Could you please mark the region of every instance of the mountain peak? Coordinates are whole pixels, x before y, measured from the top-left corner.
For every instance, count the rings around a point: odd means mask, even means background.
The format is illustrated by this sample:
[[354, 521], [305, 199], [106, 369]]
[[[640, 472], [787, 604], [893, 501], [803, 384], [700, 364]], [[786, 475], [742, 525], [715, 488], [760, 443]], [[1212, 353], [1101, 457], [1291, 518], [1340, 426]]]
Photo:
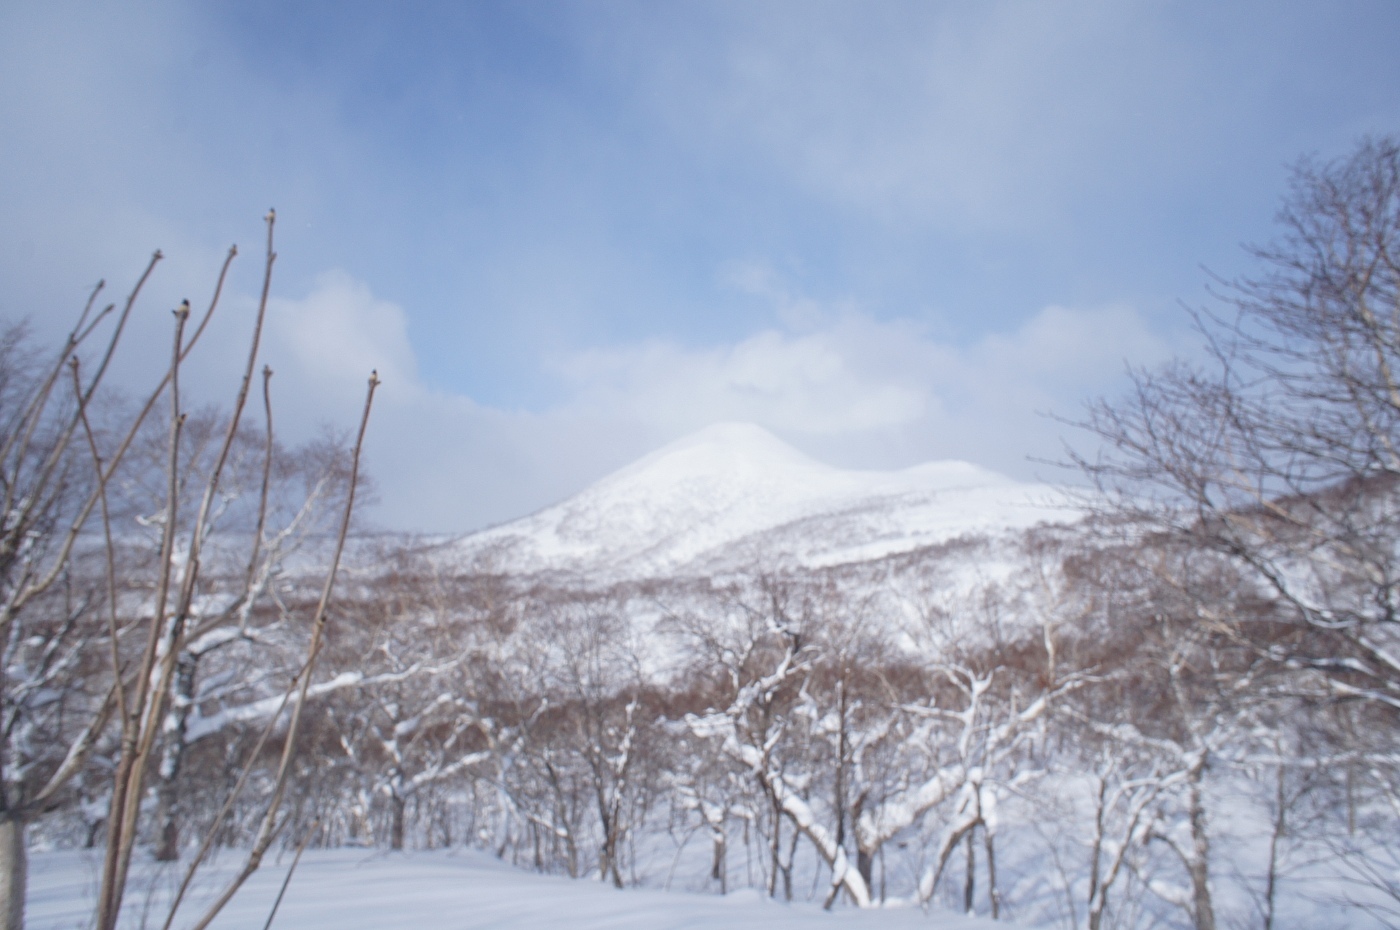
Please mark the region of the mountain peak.
[[614, 484], [635, 482], [642, 476], [653, 474], [664, 483], [680, 479], [697, 479], [707, 475], [732, 479], [741, 476], [756, 478], [766, 475], [790, 475], [794, 472], [817, 473], [833, 469], [805, 455], [757, 424], [745, 422], [720, 422], [681, 437], [601, 480], [594, 488], [603, 488]]
[[534, 515], [469, 537], [462, 542], [466, 553], [490, 553], [499, 571], [582, 571], [601, 578], [656, 576], [673, 572], [706, 573], [732, 565], [827, 564], [878, 557], [970, 533], [994, 533], [1065, 517], [1050, 488], [1024, 485], [964, 461], [932, 462], [897, 471], [858, 471], [839, 469], [810, 458], [754, 423], [721, 422], [677, 440], [610, 475], [574, 497]]
[[721, 447], [746, 452], [766, 452], [774, 450], [781, 450], [794, 454], [801, 454], [765, 428], [755, 423], [743, 421], [722, 421], [710, 425], [680, 438], [656, 451], [660, 453], [697, 446]]

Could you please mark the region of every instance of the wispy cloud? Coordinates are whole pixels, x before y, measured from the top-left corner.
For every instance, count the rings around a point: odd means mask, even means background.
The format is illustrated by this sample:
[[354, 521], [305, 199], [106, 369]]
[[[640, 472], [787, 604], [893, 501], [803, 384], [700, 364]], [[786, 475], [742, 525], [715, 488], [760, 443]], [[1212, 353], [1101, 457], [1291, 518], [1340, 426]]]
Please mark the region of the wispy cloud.
[[691, 147], [712, 157], [735, 150], [820, 197], [887, 218], [956, 229], [1025, 230], [1064, 220], [1067, 208], [1121, 185], [1200, 170], [1207, 152], [1242, 112], [1260, 112], [1270, 89], [1261, 83], [1221, 81], [1221, 69], [1231, 65], [1212, 54], [1216, 38], [1179, 32], [1167, 11], [1142, 3], [1092, 2], [1072, 5], [982, 4], [965, 5], [809, 3], [798, 17], [784, 4], [751, 4], [705, 7], [691, 30], [696, 39], [678, 48], [668, 38], [672, 17], [639, 17], [599, 40], [614, 54], [626, 42], [625, 60], [644, 71], [644, 99]]
[[716, 420], [752, 420], [782, 431], [823, 434], [896, 427], [920, 417], [927, 401], [921, 392], [862, 368], [835, 330], [794, 336], [768, 329], [734, 344], [708, 349], [689, 349], [674, 344], [654, 343], [576, 353], [558, 366], [578, 393], [572, 403], [584, 408], [626, 411], [644, 422], [667, 426]]

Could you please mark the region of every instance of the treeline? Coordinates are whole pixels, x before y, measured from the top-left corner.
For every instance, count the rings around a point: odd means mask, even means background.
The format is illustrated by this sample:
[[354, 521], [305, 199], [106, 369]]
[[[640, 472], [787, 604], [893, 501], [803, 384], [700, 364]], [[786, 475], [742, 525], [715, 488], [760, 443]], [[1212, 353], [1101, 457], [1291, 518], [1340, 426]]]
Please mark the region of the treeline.
[[[1225, 559], [1157, 537], [1127, 539], [1085, 526], [1043, 530], [1016, 544], [1017, 573], [990, 586], [927, 585], [917, 601], [868, 585], [864, 569], [580, 590], [449, 571], [437, 550], [379, 550], [345, 578], [307, 721], [281, 843], [392, 848], [479, 847], [526, 868], [625, 885], [667, 885], [722, 893], [742, 887], [838, 907], [915, 902], [1067, 926], [1183, 925], [1273, 924], [1282, 904], [1336, 909], [1357, 901], [1383, 914], [1395, 901], [1379, 877], [1394, 847], [1394, 715], [1372, 703], [1336, 701], [1326, 680], [1199, 616], [1204, 601], [1262, 625], [1285, 647], [1292, 631]], [[167, 726], [166, 751], [144, 837], [157, 856], [190, 856], [243, 771], [304, 652], [297, 636], [277, 631], [313, 592], [285, 578], [278, 600], [218, 649], [205, 651], [178, 726]], [[992, 542], [970, 540], [902, 559], [901, 574], [933, 579], [950, 560], [977, 558]], [[219, 828], [218, 843], [242, 849], [253, 842], [262, 795], [253, 789]], [[51, 821], [70, 843], [95, 842], [103, 828], [97, 803]], [[254, 775], [270, 785], [277, 755], [265, 747]]]

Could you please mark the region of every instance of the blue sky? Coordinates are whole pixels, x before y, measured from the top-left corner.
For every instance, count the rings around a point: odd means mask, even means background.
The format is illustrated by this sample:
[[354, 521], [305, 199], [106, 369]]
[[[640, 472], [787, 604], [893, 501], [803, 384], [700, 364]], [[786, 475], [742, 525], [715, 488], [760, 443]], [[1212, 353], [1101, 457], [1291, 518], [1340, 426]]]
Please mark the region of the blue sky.
[[167, 253], [120, 377], [135, 392], [163, 351], [169, 304], [206, 293], [228, 242], [242, 247], [228, 313], [192, 378], [209, 400], [227, 393], [259, 271], [260, 217], [270, 204], [279, 210], [279, 253], [268, 357], [278, 372], [279, 412], [288, 439], [311, 435], [319, 422], [352, 423], [368, 367], [386, 376], [370, 449], [383, 525], [453, 532], [520, 515], [558, 499], [653, 447], [721, 419], [752, 419], [820, 458], [847, 466], [897, 468], [931, 458], [966, 458], [1022, 478], [1056, 476], [1030, 458], [1055, 456], [1066, 430], [1042, 412], [1072, 416], [1086, 397], [1121, 390], [1124, 364], [1152, 365], [1194, 349], [1179, 304], [1204, 301], [1205, 269], [1227, 276], [1249, 270], [1240, 243], [1267, 241], [1290, 164], [1304, 154], [1339, 157], [1364, 133], [1400, 132], [1400, 6], [1386, 0], [1325, 3], [579, 2], [567, 3], [9, 3], [0, 8], [0, 198], [9, 221], [0, 232], [0, 312], [55, 332], [99, 276], [125, 289], [153, 247]]

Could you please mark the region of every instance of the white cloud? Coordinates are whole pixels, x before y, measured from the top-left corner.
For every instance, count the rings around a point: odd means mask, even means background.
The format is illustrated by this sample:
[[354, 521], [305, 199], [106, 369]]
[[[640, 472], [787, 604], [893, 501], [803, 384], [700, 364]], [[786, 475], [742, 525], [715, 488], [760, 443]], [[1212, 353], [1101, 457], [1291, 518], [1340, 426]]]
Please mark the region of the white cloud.
[[721, 270], [720, 281], [742, 293], [761, 298], [771, 303], [779, 320], [790, 329], [801, 330], [813, 329], [829, 319], [829, 311], [816, 300], [793, 292], [785, 279], [767, 261], [728, 262]]
[[828, 330], [797, 336], [771, 330], [758, 333], [733, 345], [696, 351], [661, 343], [577, 353], [558, 367], [578, 392], [573, 404], [581, 409], [625, 411], [647, 423], [671, 428], [720, 420], [752, 420], [782, 431], [825, 434], [893, 427], [915, 420], [923, 412], [925, 398], [920, 392], [863, 369], [840, 342], [840, 333]]
[[[936, 458], [963, 458], [1024, 478], [1032, 474], [1027, 455], [1054, 456], [1061, 426], [1038, 415], [1045, 410], [1072, 413], [1085, 396], [1114, 390], [1126, 360], [1148, 365], [1167, 358], [1175, 348], [1128, 305], [1093, 308], [1046, 307], [1014, 330], [960, 345], [940, 340], [911, 320], [881, 320], [848, 309], [834, 310], [791, 293], [778, 276], [765, 277], [771, 301], [806, 307], [800, 327], [763, 329], [733, 343], [699, 347], [656, 341], [594, 348], [557, 357], [549, 365], [566, 388], [561, 402], [541, 411], [499, 409], [430, 385], [421, 378], [405, 311], [344, 271], [321, 274], [305, 296], [270, 300], [261, 357], [277, 373], [272, 385], [277, 434], [289, 444], [315, 437], [325, 423], [347, 433], [357, 422], [371, 369], [382, 377], [367, 439], [367, 466], [381, 498], [370, 518], [392, 528], [444, 532], [463, 531], [514, 518], [562, 499], [649, 450], [719, 420], [756, 421], [820, 458], [850, 467], [897, 468]], [[234, 293], [187, 366], [188, 404], [227, 403], [241, 371], [256, 300]], [[156, 309], [124, 352], [125, 383], [146, 390], [169, 339], [170, 314]]]
[[607, 411], [532, 412], [493, 410], [463, 396], [434, 389], [421, 379], [403, 308], [375, 296], [366, 284], [339, 270], [319, 275], [312, 290], [302, 298], [270, 301], [263, 358], [277, 372], [272, 386], [279, 434], [291, 443], [311, 437], [325, 424], [348, 431], [358, 421], [370, 371], [376, 369], [381, 379], [366, 439], [366, 465], [375, 482], [380, 502], [370, 518], [393, 528], [444, 532], [461, 531], [519, 516], [566, 496], [591, 479], [647, 450], [655, 439], [635, 424], [609, 417]]
[[1043, 414], [1075, 415], [1086, 396], [1114, 390], [1128, 361], [1149, 365], [1165, 360], [1175, 350], [1171, 340], [1153, 331], [1131, 306], [1090, 308], [1046, 307], [1011, 333], [992, 334], [965, 346], [941, 341], [910, 320], [882, 321], [850, 311], [827, 319], [801, 334], [767, 329], [731, 345], [698, 349], [656, 342], [579, 353], [558, 366], [576, 392], [569, 408], [634, 419], [671, 436], [720, 420], [751, 420], [836, 459], [872, 467], [897, 467], [928, 457], [961, 457], [1012, 473], [1029, 474], [1028, 455], [1055, 456], [1062, 426]]
[[340, 392], [353, 385], [362, 385], [372, 370], [377, 370], [391, 392], [408, 394], [421, 391], [414, 352], [409, 340], [406, 315], [400, 306], [374, 297], [367, 285], [338, 270], [320, 274], [311, 293], [302, 300], [277, 299], [269, 302], [269, 326], [273, 355], [282, 354], [289, 356], [296, 370], [318, 394]]
[[[331, 272], [303, 299], [272, 302], [266, 356], [278, 371], [279, 418], [289, 432], [305, 434], [319, 416], [346, 428], [354, 422], [369, 369], [377, 367], [384, 381], [369, 432], [368, 461], [381, 492], [377, 518], [390, 526], [441, 531], [463, 530], [512, 518], [552, 503], [660, 444], [719, 420], [753, 420], [827, 460], [860, 467], [899, 467], [934, 458], [966, 458], [1025, 478], [1034, 471], [1026, 456], [1056, 454], [1061, 426], [1039, 415], [1047, 409], [1072, 414], [1086, 395], [1114, 390], [1126, 360], [1148, 365], [1167, 358], [1175, 347], [1129, 306], [1090, 308], [1046, 307], [1013, 331], [960, 346], [936, 339], [919, 324], [812, 306], [802, 331], [766, 329], [731, 344], [698, 348], [656, 341], [578, 351], [551, 363], [568, 388], [566, 399], [545, 412], [494, 409], [427, 385], [420, 379], [402, 310], [343, 272]], [[773, 299], [799, 302], [773, 277]]]

